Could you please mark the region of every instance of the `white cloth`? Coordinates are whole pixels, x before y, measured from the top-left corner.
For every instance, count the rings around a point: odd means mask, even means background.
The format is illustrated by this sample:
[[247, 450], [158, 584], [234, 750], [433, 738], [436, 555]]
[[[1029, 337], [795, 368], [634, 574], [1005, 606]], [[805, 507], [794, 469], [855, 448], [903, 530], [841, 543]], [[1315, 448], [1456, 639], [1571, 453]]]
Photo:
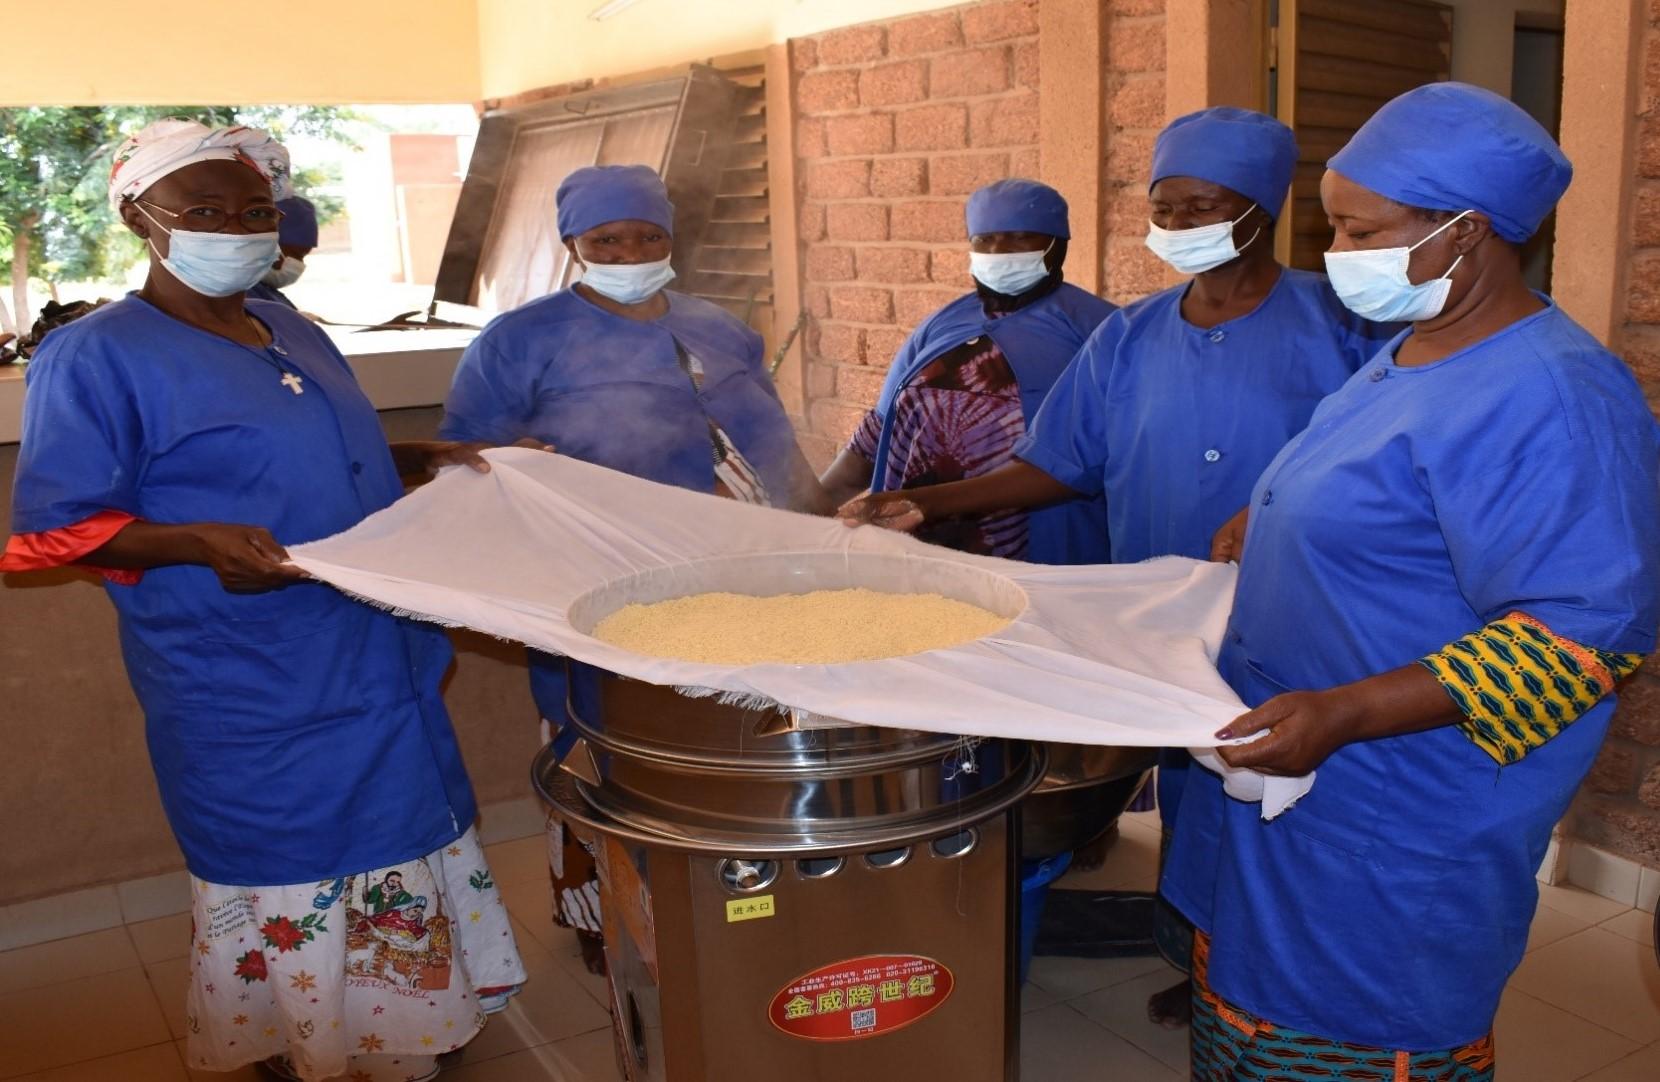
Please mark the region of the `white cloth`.
[[212, 128], [194, 121], [174, 118], [155, 121], [123, 141], [116, 152], [107, 188], [110, 207], [118, 212], [123, 199], [137, 198], [165, 176], [201, 161], [219, 160], [244, 161], [272, 181], [274, 199], [292, 194], [289, 153], [265, 130], [240, 126]]
[[1312, 788], [1317, 772], [1293, 777], [1266, 775], [1247, 769], [1232, 766], [1224, 762], [1213, 748], [1191, 748], [1190, 752], [1198, 765], [1223, 778], [1225, 792], [1232, 798], [1246, 802], [1260, 802], [1262, 806], [1261, 814], [1263, 819], [1273, 819], [1291, 807]]
[[[468, 1042], [525, 976], [505, 908], [472, 828], [450, 845], [424, 857], [330, 881], [267, 887], [224, 886], [193, 879], [191, 982], [187, 998], [187, 1057], [190, 1067], [221, 1072], [273, 1057], [286, 1057], [285, 1071], [308, 1082], [345, 1076], [364, 1082], [418, 1082], [436, 1073], [436, 1056]], [[496, 990], [487, 1001], [475, 994], [481, 989]]]
[[[644, 481], [565, 457], [523, 448], [488, 451], [490, 474], [455, 469], [342, 535], [289, 549], [295, 563], [318, 578], [399, 612], [482, 630], [652, 683], [775, 703], [850, 722], [938, 732], [1105, 745], [1209, 747], [1215, 731], [1244, 710], [1214, 667], [1237, 571], [1230, 565], [1172, 557], [1134, 565], [1048, 566], [962, 554], [876, 527], [849, 529], [837, 521], [753, 506]], [[846, 664], [721, 666], [642, 656], [592, 638], [587, 630], [621, 604], [716, 590], [767, 594], [860, 586], [900, 591], [938, 592], [1015, 616], [1007, 628], [974, 642], [911, 656]]]

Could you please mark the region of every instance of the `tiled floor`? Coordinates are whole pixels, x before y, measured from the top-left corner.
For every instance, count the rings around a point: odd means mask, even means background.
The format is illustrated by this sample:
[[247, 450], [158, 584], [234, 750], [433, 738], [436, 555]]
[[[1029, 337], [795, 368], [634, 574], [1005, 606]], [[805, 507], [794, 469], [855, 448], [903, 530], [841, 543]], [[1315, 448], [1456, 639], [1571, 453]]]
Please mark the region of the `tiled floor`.
[[[0, 954], [0, 1079], [26, 1082], [258, 1082], [253, 1069], [225, 1075], [186, 1071], [179, 1048], [190, 919], [176, 915]], [[1526, 957], [1502, 1003], [1498, 1023], [1502, 1082], [1657, 1082], [1660, 1078], [1660, 974], [1651, 949], [1652, 918], [1579, 890], [1545, 887]], [[489, 847], [491, 863], [511, 910], [532, 981], [507, 1011], [496, 1017], [444, 1078], [453, 1082], [614, 1082], [615, 1076], [602, 981], [583, 971], [573, 937], [550, 926], [543, 842], [530, 838]], [[1171, 1082], [1186, 1077], [1186, 1033], [1161, 1030], [1145, 1020], [1145, 998], [1177, 978], [1159, 959], [1091, 961], [1038, 958], [1023, 996], [1023, 1076], [1030, 1082]], [[1140, 889], [1153, 885], [1158, 838], [1148, 816], [1126, 816], [1122, 835], [1102, 869], [1062, 881], [1073, 888]]]

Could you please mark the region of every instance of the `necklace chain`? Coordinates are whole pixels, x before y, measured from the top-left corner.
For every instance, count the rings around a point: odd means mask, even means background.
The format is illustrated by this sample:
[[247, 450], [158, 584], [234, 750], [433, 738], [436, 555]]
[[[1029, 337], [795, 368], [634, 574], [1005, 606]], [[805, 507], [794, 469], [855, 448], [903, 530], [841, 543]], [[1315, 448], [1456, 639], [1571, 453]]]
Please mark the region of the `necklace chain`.
[[265, 327], [250, 314], [244, 311], [244, 316], [256, 337], [262, 344], [256, 347], [250, 347], [250, 351], [281, 375], [280, 383], [290, 389], [296, 397], [303, 393], [303, 379], [270, 355], [275, 343], [274, 334], [270, 345], [264, 345]]

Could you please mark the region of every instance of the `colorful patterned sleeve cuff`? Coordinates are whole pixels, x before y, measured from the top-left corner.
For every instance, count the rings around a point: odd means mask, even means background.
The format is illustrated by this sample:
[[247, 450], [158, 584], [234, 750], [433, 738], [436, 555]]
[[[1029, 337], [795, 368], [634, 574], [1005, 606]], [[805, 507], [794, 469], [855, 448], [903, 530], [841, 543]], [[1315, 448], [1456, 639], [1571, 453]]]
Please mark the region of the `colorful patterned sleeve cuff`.
[[1514, 763], [1558, 734], [1613, 690], [1615, 684], [1642, 664], [1643, 655], [1605, 652], [1556, 635], [1545, 624], [1521, 612], [1513, 612], [1419, 660], [1443, 686], [1466, 719], [1459, 727], [1470, 740], [1501, 764]]

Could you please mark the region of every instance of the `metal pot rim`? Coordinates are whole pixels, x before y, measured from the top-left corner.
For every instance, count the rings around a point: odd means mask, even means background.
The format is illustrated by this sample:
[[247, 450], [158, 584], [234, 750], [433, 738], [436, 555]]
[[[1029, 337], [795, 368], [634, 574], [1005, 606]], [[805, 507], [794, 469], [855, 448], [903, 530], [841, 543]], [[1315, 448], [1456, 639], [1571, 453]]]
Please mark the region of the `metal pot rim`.
[[[691, 773], [733, 774], [784, 780], [799, 778], [825, 779], [866, 774], [886, 769], [901, 768], [938, 760], [961, 747], [965, 738], [977, 746], [982, 739], [943, 735], [942, 739], [917, 747], [898, 748], [875, 753], [861, 752], [847, 757], [845, 761], [797, 762], [780, 761], [783, 752], [759, 747], [755, 758], [740, 758], [672, 749], [659, 745], [616, 736], [591, 726], [573, 712], [570, 719], [581, 737], [598, 749], [659, 767]], [[768, 738], [756, 737], [758, 743]]]
[[952, 814], [882, 829], [823, 831], [809, 837], [772, 836], [702, 831], [698, 837], [677, 832], [675, 826], [644, 816], [643, 823], [625, 822], [593, 805], [587, 785], [560, 769], [551, 744], [543, 748], [532, 764], [532, 783], [541, 799], [561, 815], [592, 830], [642, 843], [693, 852], [731, 856], [796, 856], [806, 853], [828, 856], [879, 850], [917, 843], [992, 818], [1019, 803], [1039, 784], [1047, 767], [1048, 753], [1043, 745], [1010, 741], [1006, 746], [1026, 751], [1022, 760], [996, 786], [951, 806]]

